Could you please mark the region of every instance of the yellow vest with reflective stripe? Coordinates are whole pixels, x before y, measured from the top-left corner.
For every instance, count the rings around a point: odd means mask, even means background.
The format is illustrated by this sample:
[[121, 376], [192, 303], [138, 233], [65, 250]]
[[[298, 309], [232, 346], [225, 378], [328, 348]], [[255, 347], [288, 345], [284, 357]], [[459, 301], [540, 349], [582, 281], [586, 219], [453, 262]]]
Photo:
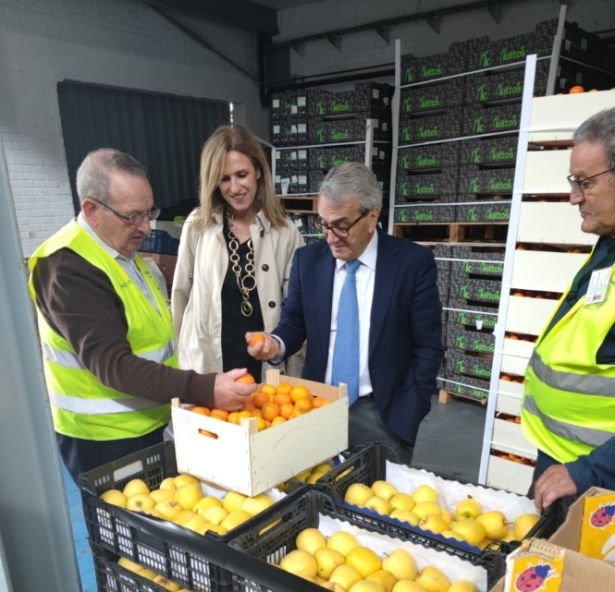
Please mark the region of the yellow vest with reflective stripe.
[[[170, 421], [170, 406], [131, 396], [106, 386], [82, 365], [69, 342], [51, 328], [37, 308], [46, 380], [55, 428], [58, 433], [73, 437], [99, 441], [138, 437], [161, 427]], [[178, 363], [170, 312], [164, 297], [150, 272], [137, 255], [135, 261], [155, 299], [160, 313], [155, 309], [142, 291], [111, 255], [107, 252], [73, 220], [39, 247], [28, 261], [32, 272], [40, 258], [44, 258], [63, 248], [69, 248], [106, 274], [123, 304], [128, 326], [126, 337], [134, 355], [175, 368]], [[29, 286], [31, 295], [36, 304], [36, 297], [31, 275]]]
[[605, 300], [601, 303], [585, 305], [585, 296], [581, 297], [562, 319], [546, 334], [541, 335], [529, 363], [525, 379], [525, 390], [521, 413], [523, 434], [539, 449], [561, 463], [572, 462], [582, 455], [586, 455], [615, 435], [615, 365], [596, 363], [597, 352], [615, 323], [615, 266], [613, 266]]

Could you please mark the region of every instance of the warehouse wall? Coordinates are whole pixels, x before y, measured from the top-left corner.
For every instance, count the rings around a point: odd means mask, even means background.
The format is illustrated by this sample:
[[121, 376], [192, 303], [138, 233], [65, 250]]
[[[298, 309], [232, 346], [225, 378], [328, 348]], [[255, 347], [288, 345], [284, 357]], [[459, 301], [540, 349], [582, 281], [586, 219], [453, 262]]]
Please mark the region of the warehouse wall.
[[[394, 40], [398, 38], [402, 40], [402, 53], [411, 53], [418, 57], [429, 54], [447, 51], [451, 43], [487, 35], [493, 40], [533, 31], [537, 22], [557, 18], [561, 3], [557, 0], [516, 0], [509, 4], [502, 5], [501, 22], [496, 23], [486, 8], [443, 16], [438, 35], [424, 20], [391, 26], [389, 45], [373, 30], [343, 36], [341, 52], [325, 39], [305, 42], [305, 56], [301, 57], [297, 52], [291, 50], [291, 73], [298, 76], [325, 73], [365, 66], [394, 63]], [[280, 11], [278, 15], [281, 34], [274, 38], [274, 43], [339, 29], [351, 28], [363, 24], [411, 14], [447, 5], [469, 3], [464, 1], [440, 3], [424, 2], [417, 0], [325, 0]], [[589, 31], [595, 31], [615, 28], [615, 2], [611, 0], [569, 0], [567, 20], [578, 22], [579, 26]]]
[[[237, 117], [242, 119], [263, 137], [267, 137], [267, 113], [260, 106], [257, 84], [227, 62], [180, 32], [161, 16], [143, 4], [128, 0], [0, 0], [0, 136], [4, 142], [24, 255], [29, 256], [39, 244], [62, 226], [74, 215], [60, 121], [56, 86], [59, 81], [69, 79], [129, 88], [232, 101], [241, 103]], [[252, 34], [202, 21], [201, 27], [210, 43], [224, 51], [249, 72], [255, 71], [256, 48]]]

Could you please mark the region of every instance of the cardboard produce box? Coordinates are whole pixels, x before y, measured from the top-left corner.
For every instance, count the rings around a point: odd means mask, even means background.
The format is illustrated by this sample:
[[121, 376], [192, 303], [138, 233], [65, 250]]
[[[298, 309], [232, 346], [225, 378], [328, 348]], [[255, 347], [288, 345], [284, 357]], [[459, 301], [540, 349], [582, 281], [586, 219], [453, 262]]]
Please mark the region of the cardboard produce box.
[[242, 419], [240, 425], [225, 422], [192, 412], [189, 408], [183, 407], [178, 399], [172, 400], [172, 416], [178, 471], [187, 473], [225, 488], [251, 496], [255, 496], [336, 455], [348, 448], [348, 402], [346, 384], [334, 387], [293, 377], [283, 376], [277, 370], [268, 370], [267, 383], [276, 386], [282, 382], [287, 382], [293, 386], [306, 386], [311, 394], [327, 398], [331, 403], [270, 428], [258, 432], [256, 418]]
[[433, 80], [447, 76], [463, 73], [465, 70], [465, 55], [462, 51], [456, 50], [417, 58], [409, 54], [401, 56], [401, 84], [408, 84], [423, 81]]
[[454, 107], [449, 109], [443, 114], [415, 118], [411, 118], [407, 116], [401, 118], [399, 125], [399, 144], [401, 145], [421, 142], [429, 142], [435, 140], [453, 138], [459, 137], [462, 133], [464, 118], [464, 111], [463, 107]]
[[366, 119], [373, 119], [374, 123], [374, 140], [389, 140], [391, 136], [391, 128], [390, 119], [380, 119], [372, 118], [369, 113], [359, 113], [344, 119], [327, 120], [320, 118], [311, 118], [309, 122], [308, 139], [310, 144], [323, 144], [361, 141], [365, 139], [366, 131]]
[[292, 169], [302, 171], [308, 170], [309, 150], [305, 148], [296, 148], [298, 149], [276, 151], [276, 171], [281, 168]]
[[489, 394], [489, 382], [484, 380], [475, 379], [465, 376], [457, 375], [447, 376], [440, 378], [441, 384], [440, 388], [450, 393], [460, 395], [464, 397], [472, 398], [482, 402], [487, 401]]
[[493, 169], [479, 170], [478, 166], [474, 165], [469, 165], [465, 167], [461, 167], [459, 177], [459, 194], [466, 194], [491, 195], [510, 195], [513, 190], [515, 168]]
[[463, 104], [465, 95], [464, 91], [465, 83], [465, 76], [442, 82], [438, 84], [433, 84], [422, 86], [401, 88], [401, 94], [400, 113], [401, 115], [446, 108]]
[[460, 164], [490, 165], [494, 164], [503, 165], [509, 164], [514, 165], [516, 162], [518, 143], [518, 134], [511, 134], [502, 137], [496, 138], [475, 139], [463, 142], [461, 144], [459, 160]]
[[462, 277], [470, 275], [476, 275], [501, 277], [503, 273], [503, 258], [499, 261], [474, 261], [470, 260], [456, 261], [452, 262], [452, 270], [456, 277]]
[[305, 145], [307, 142], [307, 132], [308, 124], [307, 119], [300, 119], [287, 118], [282, 120], [273, 122], [271, 128], [271, 140], [274, 146], [279, 146], [281, 147], [297, 145]]
[[474, 327], [478, 330], [491, 330], [495, 329], [498, 317], [497, 310], [491, 313], [485, 312], [477, 312], [462, 310], [451, 310], [449, 311], [448, 319], [449, 323], [457, 323], [464, 326], [470, 326]]
[[495, 349], [495, 339], [494, 334], [484, 331], [476, 331], [466, 330], [464, 326], [456, 323], [452, 323], [448, 329], [447, 334], [447, 346], [451, 348], [455, 348], [459, 350], [493, 354]]
[[398, 174], [404, 172], [416, 172], [447, 167], [455, 166], [459, 163], [460, 142], [446, 142], [441, 144], [430, 144], [422, 146], [400, 148], [398, 152], [397, 168]]
[[307, 175], [308, 181], [307, 189], [308, 193], [314, 193], [316, 194], [320, 192], [320, 189], [326, 175], [325, 171], [316, 169], [318, 170], [309, 170]]
[[[453, 349], [447, 350], [447, 370], [449, 367], [452, 373], [480, 378], [486, 381], [490, 380], [492, 371], [492, 366], [493, 360], [489, 357], [479, 357], [464, 354], [461, 350]], [[450, 367], [448, 363], [450, 360]]]
[[[615, 524], [609, 508], [615, 498], [615, 492], [593, 486], [571, 505], [566, 520], [547, 541], [532, 539], [508, 557], [506, 577], [502, 579], [492, 588], [492, 592], [515, 592], [528, 588], [528, 583], [524, 589], [522, 584], [529, 580], [528, 573], [533, 575], [533, 581], [540, 583], [543, 587], [535, 587], [531, 590], [552, 590], [562, 592], [610, 592], [615, 589], [615, 548], [613, 536], [615, 532]], [[588, 551], [595, 553], [596, 557], [588, 556]]]
[[299, 171], [292, 168], [280, 167], [280, 169], [276, 170], [275, 183], [275, 190], [277, 195], [285, 195], [302, 194], [308, 192], [308, 171], [306, 170]]
[[456, 298], [479, 302], [492, 303], [499, 303], [501, 295], [502, 282], [489, 279], [469, 279], [465, 273], [460, 276], [453, 276], [451, 280], [451, 294]]
[[439, 202], [433, 202], [429, 204], [418, 203], [420, 204], [395, 207], [395, 222], [402, 223], [416, 223], [453, 222], [455, 219], [455, 206]]
[[448, 167], [443, 169], [440, 173], [431, 173], [415, 174], [402, 173], [397, 177], [396, 195], [401, 197], [420, 198], [431, 198], [444, 195], [454, 195], [457, 193], [459, 172], [457, 167]]
[[144, 261], [151, 260], [156, 264], [162, 273], [168, 285], [172, 285], [175, 268], [177, 263], [177, 255], [169, 255], [154, 253], [140, 253], [139, 254]]
[[[511, 205], [510, 201], [488, 201], [478, 204], [456, 205], [456, 221], [461, 222], [508, 222], [510, 219], [510, 209]], [[458, 200], [461, 201], [462, 197], [458, 195]]]
[[521, 108], [520, 104], [514, 104], [496, 107], [476, 108], [467, 108], [463, 129], [463, 135], [479, 135], [485, 133], [491, 133], [511, 131], [519, 129], [520, 121], [520, 112]]
[[309, 107], [308, 112], [310, 117], [315, 117], [353, 113], [368, 113], [376, 117], [390, 110], [390, 99], [394, 90], [392, 86], [387, 84], [371, 82], [362, 82], [356, 84], [353, 90], [339, 91], [333, 92], [321, 89], [317, 89], [308, 91], [309, 101]]

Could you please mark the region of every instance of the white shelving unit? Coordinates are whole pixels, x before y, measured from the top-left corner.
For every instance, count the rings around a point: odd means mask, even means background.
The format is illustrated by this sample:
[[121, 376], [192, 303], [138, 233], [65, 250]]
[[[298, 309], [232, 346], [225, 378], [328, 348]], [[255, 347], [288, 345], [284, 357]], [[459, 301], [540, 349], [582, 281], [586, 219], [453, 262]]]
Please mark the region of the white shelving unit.
[[[581, 123], [592, 115], [615, 104], [615, 90], [535, 98], [528, 103], [524, 136], [534, 149], [527, 151], [524, 169], [518, 168], [519, 175], [515, 179], [515, 199], [518, 206], [513, 219], [512, 213], [504, 272], [503, 293], [499, 311], [499, 322], [496, 328], [496, 346], [487, 412], [479, 478], [480, 482], [521, 493], [526, 493], [531, 483], [533, 468], [530, 464], [537, 452], [523, 437], [519, 424], [514, 421], [502, 422], [498, 415], [503, 413], [514, 419], [519, 416], [524, 387], [521, 381], [534, 348], [534, 342], [557, 307], [559, 298], [584, 262], [597, 237], [580, 231], [581, 220], [577, 209], [568, 203], [569, 187], [567, 180], [572, 135]], [[517, 382], [503, 379], [511, 375], [521, 379]], [[512, 454], [518, 462], [497, 455]]]

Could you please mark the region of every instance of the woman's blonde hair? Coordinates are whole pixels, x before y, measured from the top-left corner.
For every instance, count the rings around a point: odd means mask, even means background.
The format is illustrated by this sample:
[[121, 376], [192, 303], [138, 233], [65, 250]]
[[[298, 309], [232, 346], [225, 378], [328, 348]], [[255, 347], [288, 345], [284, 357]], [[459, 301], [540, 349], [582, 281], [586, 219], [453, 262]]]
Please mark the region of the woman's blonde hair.
[[225, 202], [219, 190], [218, 185], [223, 177], [227, 153], [234, 150], [240, 152], [249, 158], [256, 170], [260, 172], [260, 176], [257, 181], [257, 189], [255, 200], [257, 210], [262, 211], [272, 225], [276, 228], [284, 227], [288, 222], [283, 206], [275, 196], [271, 173], [263, 148], [252, 132], [245, 127], [240, 125], [222, 126], [215, 130], [204, 145], [201, 156], [200, 169], [200, 206], [195, 212], [195, 225], [200, 231], [213, 221], [215, 213], [222, 212]]

